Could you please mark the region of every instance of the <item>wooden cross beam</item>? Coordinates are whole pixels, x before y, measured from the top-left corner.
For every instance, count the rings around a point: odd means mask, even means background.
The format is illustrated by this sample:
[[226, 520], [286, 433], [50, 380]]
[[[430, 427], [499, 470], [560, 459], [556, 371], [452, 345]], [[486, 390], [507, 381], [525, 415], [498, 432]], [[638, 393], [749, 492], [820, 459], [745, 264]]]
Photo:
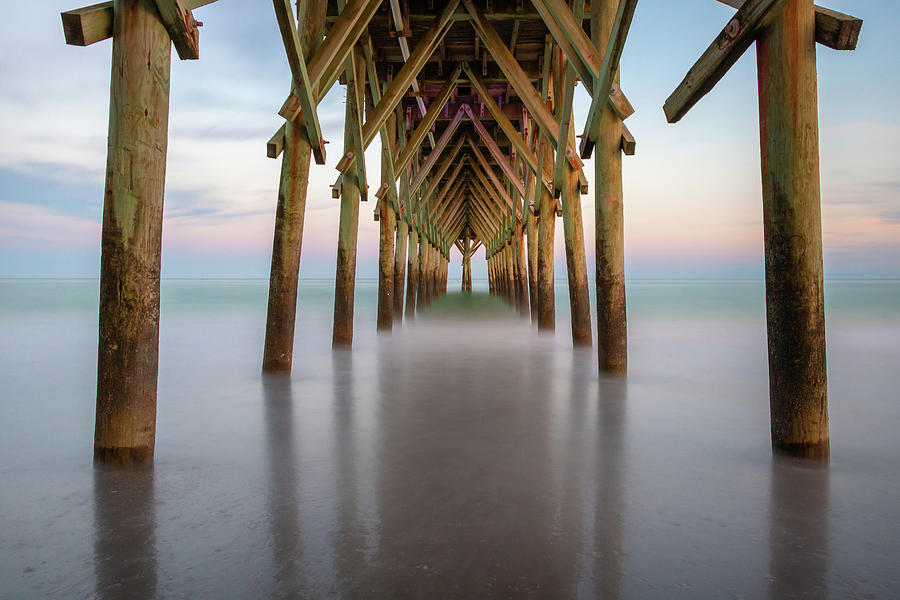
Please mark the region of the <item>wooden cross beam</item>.
[[[394, 22], [396, 31], [400, 33], [397, 37], [401, 52], [404, 62], [408, 61], [411, 55], [409, 47], [408, 39], [411, 35], [408, 18], [405, 18], [401, 10], [399, 0], [389, 0], [390, 7]], [[421, 96], [417, 96], [416, 101], [422, 116], [427, 115], [427, 109], [424, 100]], [[412, 91], [417, 94], [420, 90], [417, 80], [414, 78], [411, 84]], [[435, 144], [434, 137], [430, 129], [426, 135], [432, 149]]]
[[476, 159], [481, 169], [475, 168], [473, 170], [487, 191], [492, 187], [485, 180], [485, 175], [501, 197], [509, 207], [514, 207], [517, 205], [508, 194], [505, 188], [489, 164], [481, 153], [477, 145], [471, 138], [468, 138], [468, 142], [472, 150], [473, 155]]
[[[382, 147], [382, 157], [387, 173], [376, 195], [380, 199], [386, 192], [389, 196], [393, 210], [399, 213], [401, 209], [400, 200], [396, 186], [396, 177], [393, 164], [395, 141], [386, 123], [380, 128], [380, 136]], [[366, 43], [362, 44], [363, 54], [366, 65], [367, 77], [373, 102], [376, 106], [381, 100], [381, 91], [376, 68], [374, 62], [374, 53], [371, 38], [367, 36]], [[359, 135], [361, 136], [361, 129]]]
[[[381, 126], [403, 97], [413, 81], [432, 54], [437, 46], [452, 26], [451, 18], [460, 0], [450, 0], [442, 11], [436, 18], [412, 53], [409, 60], [403, 66], [383, 95], [382, 101], [369, 117], [364, 126], [363, 131], [364, 140], [367, 146], [374, 138], [375, 133]], [[338, 170], [345, 171], [346, 165], [339, 163]]]
[[[61, 16], [66, 44], [83, 47], [112, 37], [114, 21], [114, 8], [112, 0], [77, 9], [62, 12]], [[192, 10], [212, 3], [217, 0], [191, 0], [185, 3], [181, 2], [182, 7]], [[196, 57], [183, 57], [177, 46], [175, 47], [182, 59], [198, 58]], [[193, 20], [195, 28], [200, 24]]]
[[[346, 60], [345, 75], [347, 82], [347, 88], [348, 102], [351, 96], [357, 109], [349, 120], [345, 123], [345, 127], [349, 128], [354, 150], [345, 153], [345, 157], [349, 156], [350, 160], [355, 160], [356, 168], [356, 177], [361, 201], [367, 201], [367, 176], [365, 164], [365, 145], [363, 141], [362, 126], [364, 100], [365, 68], [358, 63], [363, 60], [361, 50], [357, 47]], [[362, 82], [356, 74], [361, 74], [363, 78]]]
[[[453, 149], [444, 159], [430, 182], [423, 195], [426, 201], [434, 194], [444, 175], [453, 163], [460, 150], [465, 142], [464, 138], [460, 137]], [[461, 160], [457, 165], [457, 174], [466, 160]]]
[[[500, 128], [510, 141], [517, 153], [534, 173], [541, 173], [535, 153], [529, 148], [510, 120], [503, 112], [482, 82], [467, 63], [463, 63], [462, 68], [472, 84], [473, 88], [486, 106]], [[542, 173], [542, 180], [549, 190], [551, 181], [550, 177], [545, 178]]]
[[[517, 207], [494, 172], [486, 162], [479, 152], [476, 158], [480, 164], [477, 166], [473, 166], [472, 171], [481, 185], [485, 194], [498, 203], [498, 206], [502, 206], [505, 208], [516, 209], [518, 214]], [[497, 199], [497, 195], [503, 200], [503, 205]], [[472, 140], [469, 140], [471, 146], [473, 144]], [[496, 193], [491, 193], [492, 188]]]
[[293, 78], [293, 90], [292, 94], [297, 96], [302, 112], [302, 124], [317, 164], [325, 164], [325, 142], [322, 135], [316, 109], [316, 100], [306, 67], [306, 62], [300, 42], [298, 29], [291, 9], [289, 0], [273, 0], [274, 7], [286, 54]]
[[[863, 21], [861, 19], [816, 5], [815, 10], [815, 36], [818, 43], [836, 50], [855, 50]], [[746, 0], [718, 0], [719, 2], [737, 9], [741, 8]]]
[[[330, 28], [327, 35], [307, 64], [307, 69], [313, 96], [317, 103], [321, 101], [336, 80], [340, 71], [346, 67], [345, 63], [354, 46], [362, 36], [380, 4], [380, 0], [351, 0], [342, 9], [339, 17]], [[284, 119], [292, 122], [298, 117], [302, 108], [297, 97], [291, 94], [285, 101], [278, 112]]]
[[510, 164], [492, 136], [489, 134], [484, 126], [468, 105], [465, 105], [465, 111], [479, 135], [491, 154], [520, 196], [524, 196], [525, 192], [524, 185], [518, 175]]
[[760, 30], [764, 26], [773, 9], [781, 4], [784, 0], [750, 0], [741, 6], [734, 17], [720, 33], [687, 74], [682, 82], [669, 97], [664, 104], [664, 112], [669, 123], [678, 122], [701, 98], [707, 94], [756, 39]]
[[485, 17], [482, 11], [474, 4], [473, 0], [461, 0], [472, 17], [471, 24], [513, 87], [533, 118], [537, 121], [542, 133], [555, 145], [559, 134], [558, 124], [536, 91], [527, 75], [506, 46], [493, 26]]
[[[608, 99], [613, 88], [614, 81], [636, 6], [638, 0], [620, 0], [600, 72], [594, 82], [594, 88], [592, 92], [592, 100], [581, 141], [581, 158], [589, 158], [593, 151], [594, 143], [600, 133], [600, 125], [602, 114], [601, 108]], [[615, 95], [621, 92], [617, 89]], [[620, 114], [620, 118], [625, 118]]]
[[[576, 72], [571, 59], [564, 60], [564, 75], [561, 84], [561, 98], [557, 105], [557, 111], [559, 115], [558, 123], [560, 134], [557, 141], [555, 162], [553, 178], [553, 191], [556, 198], [560, 195], [562, 183], [566, 176], [566, 163], [574, 169], [582, 168], [583, 164], [573, 149], [568, 146], [568, 133], [571, 127]], [[574, 0], [574, 18], [577, 25], [583, 20], [584, 0]], [[568, 6], [562, 5], [562, 10], [569, 14]], [[541, 4], [544, 0], [533, 0], [536, 4]], [[584, 32], [579, 27], [579, 32], [586, 38]], [[591, 44], [592, 54], [597, 51]], [[549, 0], [554, 3], [560, 0]]]
[[459, 178], [459, 172], [466, 161], [468, 157], [463, 157], [450, 179], [441, 192], [430, 206], [426, 207], [426, 214], [430, 217], [433, 213], [435, 217], [441, 216], [450, 203], [444, 203], [445, 199], [454, 199], [459, 196], [466, 182], [464, 178]]
[[411, 160], [415, 152], [419, 150], [424, 140], [452, 95], [457, 86], [456, 81], [463, 67], [457, 66], [447, 79], [425, 115], [411, 135], [394, 166], [395, 172], [403, 172]]
[[462, 105], [458, 110], [452, 121], [447, 125], [444, 131], [436, 143], [435, 147], [426, 159], [414, 178], [410, 186], [410, 193], [414, 193], [422, 183], [425, 177], [434, 165], [445, 147], [455, 132], [464, 114]]

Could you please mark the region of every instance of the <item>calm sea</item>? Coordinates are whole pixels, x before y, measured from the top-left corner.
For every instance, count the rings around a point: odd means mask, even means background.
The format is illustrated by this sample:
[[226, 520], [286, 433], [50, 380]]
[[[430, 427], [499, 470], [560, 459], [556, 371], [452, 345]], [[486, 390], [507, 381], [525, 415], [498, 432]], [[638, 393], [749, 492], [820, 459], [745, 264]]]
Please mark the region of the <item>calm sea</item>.
[[303, 280], [301, 286], [292, 378], [264, 378], [260, 374], [268, 282], [260, 280], [171, 280], [163, 281], [156, 460], [153, 469], [130, 471], [95, 470], [91, 463], [97, 339], [97, 282], [85, 280], [0, 280], [0, 598], [536, 597], [647, 598], [899, 598], [900, 590], [900, 281], [830, 281], [826, 286], [832, 460], [825, 468], [772, 459], [769, 447], [764, 285], [755, 281], [634, 281], [628, 287], [629, 373], [627, 380], [597, 378], [594, 353], [571, 349], [566, 282], [557, 282], [557, 334], [541, 334], [485, 293], [448, 297], [412, 325], [405, 324], [390, 335], [375, 335], [375, 281], [358, 281], [353, 353], [330, 350], [333, 281]]

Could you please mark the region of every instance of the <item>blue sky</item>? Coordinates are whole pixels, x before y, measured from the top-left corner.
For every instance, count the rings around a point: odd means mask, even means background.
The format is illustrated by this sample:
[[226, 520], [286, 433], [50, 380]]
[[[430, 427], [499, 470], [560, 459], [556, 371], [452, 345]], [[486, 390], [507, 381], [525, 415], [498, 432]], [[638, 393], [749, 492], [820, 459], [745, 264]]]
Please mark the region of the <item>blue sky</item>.
[[[625, 160], [626, 270], [631, 278], [672, 278], [761, 277], [763, 261], [755, 51], [749, 51], [679, 125], [666, 125], [661, 105], [734, 11], [713, 0], [640, 0], [622, 63], [622, 86], [638, 112], [627, 121], [638, 142], [638, 154]], [[290, 77], [271, 4], [257, 0], [221, 0], [196, 12], [202, 22], [200, 61], [181, 62], [173, 52], [169, 153], [163, 248], [163, 277], [268, 277], [279, 162], [265, 158], [265, 142], [281, 124], [276, 112], [288, 89]], [[0, 54], [0, 136], [0, 277], [95, 277], [99, 270], [99, 235], [109, 96], [110, 41], [82, 48], [65, 46], [58, 12], [78, 7], [70, 1], [4, 2], [7, 26]], [[823, 0], [823, 5], [866, 19], [857, 52], [840, 52], [818, 47], [822, 198], [826, 275], [832, 277], [900, 277], [900, 68], [900, 5], [886, 0]], [[325, 136], [330, 142], [328, 164], [312, 168], [301, 271], [303, 277], [331, 277], [334, 271], [339, 204], [329, 194], [342, 139], [343, 89], [337, 86], [318, 108]], [[372, 201], [361, 208], [358, 272], [362, 278], [376, 275], [377, 233]], [[589, 264], [593, 263], [593, 195], [582, 197]], [[367, 152], [370, 178], [377, 177], [380, 152], [377, 140]], [[580, 129], [590, 101], [580, 88], [574, 112]], [[557, 276], [565, 277], [561, 226], [558, 230]], [[485, 273], [480, 259], [473, 265], [475, 277]]]

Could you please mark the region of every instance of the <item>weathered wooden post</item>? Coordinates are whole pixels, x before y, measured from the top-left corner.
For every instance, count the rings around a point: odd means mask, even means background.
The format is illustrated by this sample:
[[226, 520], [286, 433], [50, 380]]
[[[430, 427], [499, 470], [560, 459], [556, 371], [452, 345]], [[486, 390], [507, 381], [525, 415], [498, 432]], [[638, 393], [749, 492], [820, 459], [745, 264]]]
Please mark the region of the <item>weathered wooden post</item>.
[[[354, 160], [342, 180], [340, 217], [337, 250], [333, 332], [333, 346], [351, 346], [353, 337], [354, 300], [359, 210], [361, 196], [360, 183], [365, 181], [365, 173], [360, 173], [359, 161]], [[353, 127], [361, 127], [363, 112], [363, 106], [365, 67], [359, 47], [353, 49], [350, 60], [352, 67], [345, 70], [347, 80], [345, 129], [344, 142], [345, 155], [350, 154], [352, 159], [361, 149], [354, 144]]]
[[[625, 374], [627, 370], [626, 298], [624, 268], [624, 234], [622, 160], [623, 121], [608, 103], [596, 108], [601, 111], [599, 134], [594, 141], [595, 191], [595, 279], [597, 319], [598, 368], [601, 373]], [[591, 38], [599, 53], [605, 54], [610, 43], [617, 43], [613, 38], [619, 0], [595, 0], [591, 5]], [[618, 68], [614, 81], [619, 82]]]
[[772, 440], [774, 451], [814, 458], [827, 458], [829, 454], [829, 429], [827, 404], [826, 353], [818, 135], [815, 13], [812, 0], [788, 0], [773, 10], [773, 21], [762, 32], [757, 42], [764, 226]]
[[408, 321], [415, 319], [415, 314], [418, 292], [419, 267], [421, 252], [421, 246], [418, 240], [418, 234], [415, 226], [411, 223], [409, 227], [409, 241], [407, 265], [407, 285], [405, 307], [405, 316]]
[[420, 230], [419, 234], [418, 245], [419, 250], [417, 260], [417, 284], [415, 297], [416, 303], [416, 310], [417, 314], [422, 312], [425, 308], [426, 296], [426, 266], [427, 240], [425, 239], [424, 232]]
[[816, 41], [838, 49], [854, 49], [861, 22], [848, 16], [814, 6], [812, 0], [750, 0], [744, 3], [729, 1], [725, 3], [741, 7], [666, 102], [664, 108], [669, 122], [677, 122], [710, 90], [755, 40], [757, 45], [766, 277], [766, 291], [772, 445], [774, 452], [808, 458], [825, 459], [829, 456], [824, 308], [818, 147]]
[[101, 248], [98, 379], [94, 450], [94, 460], [111, 463], [134, 463], [152, 461], [155, 444], [162, 218], [165, 178], [169, 101], [171, 39], [152, 0], [118, 0], [114, 5], [114, 19], [109, 133]]
[[67, 44], [83, 46], [113, 37], [108, 148], [101, 239], [97, 400], [94, 439], [94, 461], [107, 463], [130, 464], [153, 461], [155, 444], [160, 300], [161, 241], [168, 131], [171, 48], [173, 41], [181, 59], [198, 59], [198, 25], [190, 10], [184, 10], [173, 0], [118, 0], [61, 14]]
[[[396, 215], [389, 193], [384, 193], [379, 200], [379, 224], [380, 228], [379, 251], [379, 281], [377, 311], [377, 330], [382, 331], [391, 331], [394, 318], [393, 314], [394, 304], [394, 278], [395, 254], [394, 241], [396, 233]], [[396, 136], [396, 116], [392, 115], [387, 121], [386, 126], [388, 133], [388, 147], [382, 147], [382, 167], [381, 171], [382, 181], [387, 181], [393, 174], [392, 164], [394, 151], [391, 145]]]
[[[530, 311], [528, 290], [526, 250], [525, 245], [523, 223], [521, 219], [517, 219], [515, 224], [514, 249], [515, 253], [516, 275], [517, 302], [520, 314], [524, 317], [528, 317]], [[523, 217], [528, 211], [527, 205], [522, 211]]]
[[[538, 230], [538, 326], [540, 330], [551, 331], [555, 329], [554, 253], [555, 223], [555, 201], [550, 191], [546, 189], [543, 185], [539, 185], [540, 190]], [[548, 141], [541, 139], [539, 143], [544, 146], [542, 153], [545, 170], [551, 170], [554, 165], [553, 153]]]
[[397, 219], [396, 236], [397, 234], [394, 269], [394, 293], [393, 318], [398, 323], [402, 322], [404, 307], [404, 288], [406, 277], [407, 253], [409, 234], [409, 226], [404, 216]]
[[[267, 372], [287, 372], [291, 370], [303, 232], [312, 146], [302, 119], [287, 121], [284, 128], [282, 164], [275, 221], [262, 371]], [[326, 6], [325, 0], [315, 0], [298, 6], [299, 43], [305, 56], [311, 55], [324, 30]], [[290, 54], [293, 50], [286, 44], [286, 51]], [[275, 9], [286, 10], [283, 5]]]

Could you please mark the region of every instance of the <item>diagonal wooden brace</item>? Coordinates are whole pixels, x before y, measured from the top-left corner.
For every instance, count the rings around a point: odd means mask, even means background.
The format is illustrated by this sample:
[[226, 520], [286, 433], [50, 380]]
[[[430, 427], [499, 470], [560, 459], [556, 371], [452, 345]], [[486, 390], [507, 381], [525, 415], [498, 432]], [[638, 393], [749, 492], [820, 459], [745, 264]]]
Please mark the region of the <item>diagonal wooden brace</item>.
[[316, 101], [307, 71], [306, 64], [299, 38], [298, 30], [291, 9], [289, 0], [273, 0], [276, 16], [293, 78], [293, 94], [297, 97], [302, 110], [302, 124], [317, 164], [325, 164], [325, 144], [321, 131], [316, 109]]
[[682, 82], [669, 97], [664, 104], [664, 112], [669, 123], [678, 122], [701, 98], [707, 94], [744, 53], [756, 39], [761, 28], [765, 26], [774, 8], [778, 7], [784, 0], [748, 0], [738, 11], [689, 71]]
[[609, 101], [610, 92], [612, 88], [636, 6], [638, 0], [620, 0], [609, 40], [607, 46], [601, 70], [594, 82], [592, 93], [592, 101], [581, 142], [581, 157], [585, 159], [590, 158], [593, 151], [594, 143], [599, 135], [602, 112], [601, 108]]

